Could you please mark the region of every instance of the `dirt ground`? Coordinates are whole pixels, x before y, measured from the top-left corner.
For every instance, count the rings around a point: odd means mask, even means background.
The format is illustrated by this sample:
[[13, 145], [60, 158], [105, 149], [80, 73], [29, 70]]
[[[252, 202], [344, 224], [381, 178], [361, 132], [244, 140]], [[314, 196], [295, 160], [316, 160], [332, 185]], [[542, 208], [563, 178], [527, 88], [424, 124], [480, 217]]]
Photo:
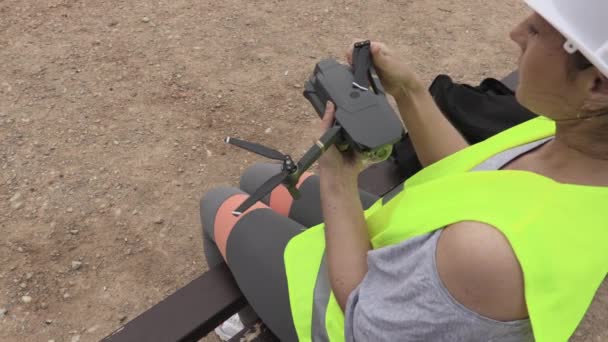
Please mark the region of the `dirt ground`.
[[[301, 94], [301, 87], [317, 61], [326, 56], [341, 56], [352, 39], [367, 37], [387, 42], [405, 55], [424, 79], [430, 81], [436, 74], [447, 73], [461, 81], [476, 82], [487, 76], [501, 77], [516, 67], [517, 49], [508, 39], [508, 30], [527, 13], [521, 1], [444, 0], [426, 1], [400, 0], [335, 1], [255, 0], [196, 1], [192, 0], [122, 1], [48, 0], [0, 0], [0, 341], [97, 341], [205, 271], [197, 201], [207, 190], [218, 185], [235, 184], [242, 169], [259, 158], [224, 145], [221, 138], [232, 135], [275, 146], [299, 156], [310, 143], [316, 131], [316, 116]], [[577, 336], [586, 341], [608, 341], [606, 299], [608, 291], [603, 290], [594, 313]]]

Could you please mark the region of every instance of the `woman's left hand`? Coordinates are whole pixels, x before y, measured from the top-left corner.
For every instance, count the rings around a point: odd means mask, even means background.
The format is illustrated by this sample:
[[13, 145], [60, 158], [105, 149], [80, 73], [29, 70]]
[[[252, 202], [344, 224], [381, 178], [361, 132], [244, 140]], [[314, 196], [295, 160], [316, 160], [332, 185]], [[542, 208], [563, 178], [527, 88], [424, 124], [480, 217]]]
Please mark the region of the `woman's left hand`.
[[[341, 153], [335, 146], [331, 146], [323, 155], [319, 160], [319, 168], [321, 177], [326, 177], [333, 178], [345, 181], [349, 183], [353, 182], [356, 183], [359, 174], [363, 168], [363, 164], [361, 156], [353, 150], [351, 149]], [[335, 118], [335, 106], [332, 102], [328, 102], [326, 108], [321, 125], [321, 135], [333, 126]]]

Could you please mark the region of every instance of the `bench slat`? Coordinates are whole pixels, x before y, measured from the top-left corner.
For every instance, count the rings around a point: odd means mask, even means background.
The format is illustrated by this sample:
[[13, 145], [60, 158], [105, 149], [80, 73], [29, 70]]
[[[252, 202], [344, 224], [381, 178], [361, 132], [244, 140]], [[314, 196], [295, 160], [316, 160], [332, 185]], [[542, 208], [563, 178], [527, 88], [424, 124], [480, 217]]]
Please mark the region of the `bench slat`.
[[102, 340], [103, 342], [166, 341], [194, 342], [205, 336], [217, 326], [247, 305], [246, 300], [238, 288], [228, 268], [224, 263], [219, 266], [215, 267], [140, 315]]

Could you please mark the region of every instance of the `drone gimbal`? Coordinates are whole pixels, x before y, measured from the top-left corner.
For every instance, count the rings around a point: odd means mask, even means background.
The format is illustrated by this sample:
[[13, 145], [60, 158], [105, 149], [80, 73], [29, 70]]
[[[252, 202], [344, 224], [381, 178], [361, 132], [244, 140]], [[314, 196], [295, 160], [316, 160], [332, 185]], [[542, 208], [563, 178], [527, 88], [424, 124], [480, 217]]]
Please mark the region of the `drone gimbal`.
[[369, 160], [382, 161], [389, 157], [392, 152], [392, 146], [399, 141], [404, 133], [402, 124], [394, 112], [387, 99], [384, 90], [373, 66], [370, 41], [355, 43], [353, 54], [353, 64], [352, 68], [339, 63], [333, 59], [327, 59], [318, 63], [312, 75], [305, 85], [304, 95], [314, 107], [319, 116], [323, 116], [327, 101], [334, 102], [336, 109], [334, 125], [324, 133], [296, 164], [290, 156], [261, 145], [229, 137], [225, 139], [225, 142], [271, 159], [282, 161], [281, 172], [270, 178], [232, 213], [236, 216], [240, 215], [279, 185], [284, 184], [294, 199], [301, 197], [296, 186], [302, 174], [312, 166], [328, 148], [335, 145], [342, 151], [353, 149]]

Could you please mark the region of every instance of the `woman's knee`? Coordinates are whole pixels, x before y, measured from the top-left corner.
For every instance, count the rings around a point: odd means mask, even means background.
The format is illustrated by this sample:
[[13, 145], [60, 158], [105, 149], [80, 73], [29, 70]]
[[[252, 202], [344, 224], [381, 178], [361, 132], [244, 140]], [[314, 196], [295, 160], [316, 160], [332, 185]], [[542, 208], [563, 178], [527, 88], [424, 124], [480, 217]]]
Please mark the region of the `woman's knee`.
[[239, 194], [243, 194], [243, 191], [235, 188], [227, 187], [222, 187], [218, 188], [215, 188], [207, 192], [201, 200], [200, 205], [200, 217], [203, 229], [203, 235], [214, 240], [215, 220], [218, 211], [224, 202], [231, 197]]
[[244, 172], [240, 180], [240, 188], [244, 191], [248, 193], [253, 193], [261, 185], [268, 179], [281, 171], [281, 164], [261, 163], [256, 163], [247, 168]]

